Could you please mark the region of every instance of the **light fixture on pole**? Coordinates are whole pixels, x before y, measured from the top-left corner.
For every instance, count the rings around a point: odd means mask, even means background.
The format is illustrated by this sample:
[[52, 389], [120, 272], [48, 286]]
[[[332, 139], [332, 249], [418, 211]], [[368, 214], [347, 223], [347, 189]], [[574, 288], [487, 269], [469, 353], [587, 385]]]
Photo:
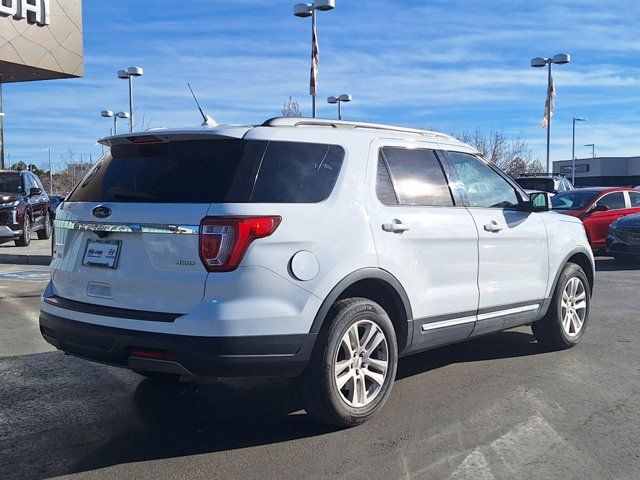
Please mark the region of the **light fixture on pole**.
[[134, 106], [133, 83], [133, 77], [139, 77], [143, 76], [143, 68], [139, 67], [130, 67], [126, 70], [120, 70], [117, 74], [118, 78], [128, 80], [129, 82], [129, 101], [130, 109], [129, 114], [130, 132], [133, 132], [134, 128]]
[[585, 122], [588, 120], [585, 118], [575, 118], [574, 116], [572, 123], [573, 123], [572, 134], [572, 183], [575, 184], [575, 159], [576, 161], [575, 152], [575, 134], [576, 122]]
[[337, 104], [338, 106], [338, 119], [342, 121], [342, 114], [341, 105], [344, 101], [345, 103], [353, 101], [352, 100], [352, 96], [348, 94], [344, 94], [337, 97], [333, 96], [331, 96], [327, 98], [327, 102], [330, 104]]
[[52, 168], [51, 153], [51, 149], [52, 148], [48, 147], [41, 150], [44, 151], [48, 151], [48, 155], [49, 175], [50, 183], [49, 185], [50, 193], [53, 193], [54, 191], [53, 179]]
[[316, 11], [328, 11], [335, 8], [335, 0], [316, 0], [312, 3], [301, 3], [294, 5], [294, 15], [301, 18], [312, 17], [312, 43], [311, 62], [310, 85], [310, 93], [312, 97], [312, 118], [316, 117], [317, 80], [318, 76], [319, 51], [317, 35], [317, 16]]
[[123, 111], [116, 113], [110, 110], [103, 110], [100, 115], [105, 118], [113, 118], [114, 125], [113, 130], [113, 135], [117, 135], [117, 118], [124, 119], [130, 118], [129, 112], [125, 112]]
[[553, 99], [554, 95], [553, 82], [551, 72], [551, 68], [552, 64], [565, 64], [570, 62], [570, 55], [566, 54], [557, 54], [552, 57], [547, 58], [537, 57], [531, 60], [531, 66], [537, 68], [548, 66], [548, 78], [547, 101], [545, 112], [545, 116], [547, 132], [547, 143], [546, 162], [547, 172], [551, 172], [550, 161], [550, 145], [551, 123], [551, 118], [553, 111]]
[[591, 147], [592, 149], [592, 158], [596, 158], [595, 149], [595, 144], [591, 143], [592, 144], [586, 144], [583, 146], [587, 147]]

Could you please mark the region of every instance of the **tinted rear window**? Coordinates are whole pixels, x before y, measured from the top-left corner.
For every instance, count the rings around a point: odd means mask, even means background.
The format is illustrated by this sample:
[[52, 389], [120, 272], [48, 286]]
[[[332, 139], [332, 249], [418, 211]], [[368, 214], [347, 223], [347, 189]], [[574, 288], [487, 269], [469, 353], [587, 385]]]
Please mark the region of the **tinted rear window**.
[[201, 203], [314, 203], [326, 199], [333, 189], [343, 162], [344, 151], [340, 146], [306, 143], [253, 141], [223, 139], [219, 140], [176, 141], [156, 144], [116, 146], [93, 168], [71, 194], [68, 201], [75, 202]]
[[554, 181], [553, 179], [541, 178], [519, 178], [515, 180], [521, 187], [525, 189], [532, 190], [544, 191], [553, 193], [555, 188]]

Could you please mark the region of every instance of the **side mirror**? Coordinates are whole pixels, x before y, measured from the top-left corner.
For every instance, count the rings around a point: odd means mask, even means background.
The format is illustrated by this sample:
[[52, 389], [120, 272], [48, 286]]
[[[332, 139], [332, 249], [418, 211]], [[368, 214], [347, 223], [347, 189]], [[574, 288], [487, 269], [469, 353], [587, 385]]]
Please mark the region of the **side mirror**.
[[30, 188], [29, 193], [30, 196], [37, 196], [42, 194], [42, 190], [40, 188], [32, 187], [34, 188]]
[[590, 210], [593, 212], [602, 212], [610, 210], [610, 209], [607, 205], [599, 203], [595, 203], [597, 204]]
[[549, 201], [549, 197], [548, 193], [544, 192], [538, 192], [529, 194], [529, 202], [526, 202], [527, 209], [528, 211], [537, 212], [549, 211], [551, 209]]

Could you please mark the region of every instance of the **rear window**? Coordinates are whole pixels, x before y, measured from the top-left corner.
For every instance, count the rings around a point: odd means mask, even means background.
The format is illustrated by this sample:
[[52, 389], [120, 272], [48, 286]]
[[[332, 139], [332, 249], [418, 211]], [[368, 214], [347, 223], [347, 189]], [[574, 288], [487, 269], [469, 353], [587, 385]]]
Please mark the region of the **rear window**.
[[547, 192], [554, 193], [555, 187], [554, 180], [546, 178], [519, 178], [515, 180], [522, 188], [530, 190], [546, 191]]
[[344, 159], [344, 150], [340, 146], [310, 143], [253, 141], [232, 139], [176, 141], [164, 143], [114, 146], [91, 170], [70, 195], [68, 201], [75, 202], [203, 203], [315, 203], [325, 200], [333, 190]]

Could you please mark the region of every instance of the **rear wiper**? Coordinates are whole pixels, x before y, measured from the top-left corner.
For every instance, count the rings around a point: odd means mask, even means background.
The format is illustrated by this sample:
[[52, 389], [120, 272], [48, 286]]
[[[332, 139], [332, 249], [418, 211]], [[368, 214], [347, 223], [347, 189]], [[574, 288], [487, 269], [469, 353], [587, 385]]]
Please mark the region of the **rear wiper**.
[[107, 193], [117, 198], [127, 199], [139, 199], [156, 200], [159, 197], [151, 195], [130, 190], [123, 189], [119, 187], [114, 187], [107, 189]]

